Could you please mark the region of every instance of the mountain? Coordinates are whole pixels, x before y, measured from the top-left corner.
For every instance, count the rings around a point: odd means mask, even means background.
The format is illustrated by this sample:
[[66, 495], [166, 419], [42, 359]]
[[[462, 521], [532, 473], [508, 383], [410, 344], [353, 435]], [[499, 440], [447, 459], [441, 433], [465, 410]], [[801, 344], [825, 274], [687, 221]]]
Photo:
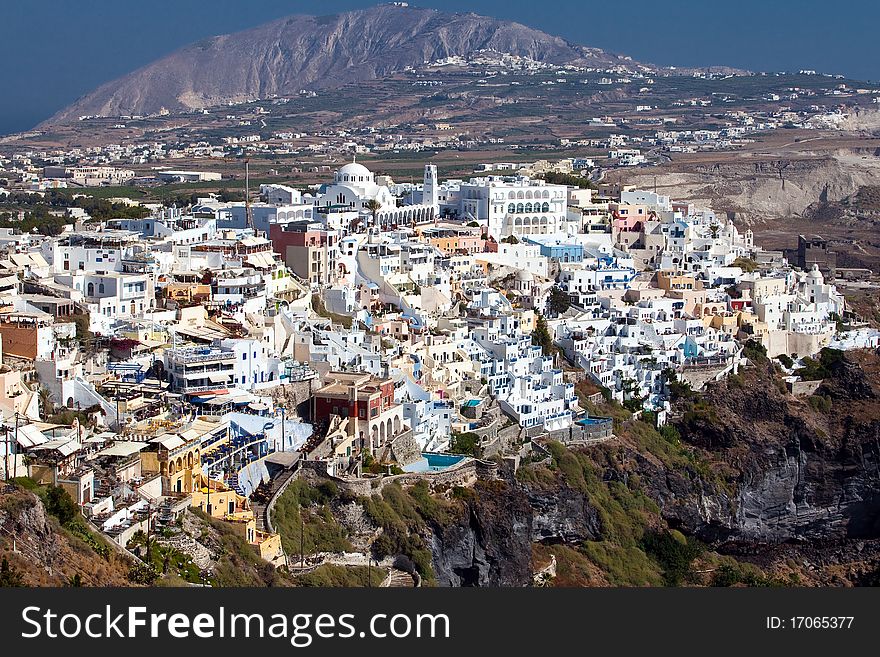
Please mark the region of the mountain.
[[66, 123], [85, 115], [115, 116], [156, 114], [164, 108], [171, 112], [294, 94], [302, 89], [330, 89], [354, 82], [373, 79], [428, 62], [452, 56], [465, 56], [481, 50], [493, 50], [549, 63], [607, 67], [617, 65], [636, 66], [630, 58], [609, 54], [599, 49], [581, 46], [520, 24], [472, 14], [450, 14], [434, 10], [388, 5], [321, 17], [298, 15], [280, 19], [245, 31], [209, 38], [185, 47], [123, 77], [102, 85], [46, 121], [48, 125]]

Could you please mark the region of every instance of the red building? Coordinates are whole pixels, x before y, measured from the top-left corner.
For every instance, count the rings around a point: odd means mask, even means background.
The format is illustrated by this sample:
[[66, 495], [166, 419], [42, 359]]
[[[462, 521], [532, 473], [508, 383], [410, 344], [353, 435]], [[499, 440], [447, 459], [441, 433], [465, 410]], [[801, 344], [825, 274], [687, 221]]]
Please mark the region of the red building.
[[369, 437], [372, 449], [377, 449], [394, 436], [407, 428], [404, 424], [401, 405], [394, 401], [394, 383], [392, 379], [382, 379], [363, 373], [330, 372], [327, 376], [325, 385], [314, 393], [314, 405], [315, 421], [319, 422], [333, 415], [355, 419], [349, 425], [349, 431], [361, 439], [361, 447], [366, 446], [365, 440]]

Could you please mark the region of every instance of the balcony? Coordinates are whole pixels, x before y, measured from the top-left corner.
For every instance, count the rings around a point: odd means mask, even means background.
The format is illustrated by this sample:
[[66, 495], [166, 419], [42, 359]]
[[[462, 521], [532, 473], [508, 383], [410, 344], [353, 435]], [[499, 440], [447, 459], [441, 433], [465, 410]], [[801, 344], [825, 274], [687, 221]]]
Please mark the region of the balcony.
[[188, 364], [192, 363], [218, 361], [235, 361], [235, 353], [232, 351], [206, 350], [201, 349], [195, 350], [189, 350], [173, 349], [169, 354], [173, 362]]

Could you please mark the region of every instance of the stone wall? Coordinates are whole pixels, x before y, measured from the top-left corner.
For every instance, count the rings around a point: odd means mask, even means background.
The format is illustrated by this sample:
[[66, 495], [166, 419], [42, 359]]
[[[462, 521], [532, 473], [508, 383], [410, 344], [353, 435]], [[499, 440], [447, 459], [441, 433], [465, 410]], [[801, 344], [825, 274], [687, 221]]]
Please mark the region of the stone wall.
[[582, 445], [605, 441], [613, 437], [613, 422], [611, 418], [592, 418], [598, 421], [594, 424], [574, 424], [568, 428], [546, 432], [530, 432], [532, 439], [550, 440], [559, 442], [568, 445]]
[[302, 405], [310, 401], [313, 392], [321, 386], [319, 378], [304, 381], [300, 381], [282, 384], [272, 388], [266, 389], [262, 394], [267, 394], [273, 399], [276, 404], [282, 404], [286, 405], [289, 414]]
[[823, 383], [823, 379], [816, 381], [797, 381], [789, 382], [788, 385], [790, 392], [795, 396], [803, 397], [815, 394], [820, 385]]
[[712, 381], [717, 381], [727, 374], [731, 369], [731, 365], [720, 365], [718, 366], [712, 366], [688, 368], [678, 374], [678, 377], [680, 381], [689, 385], [692, 390], [699, 391], [708, 383]]
[[321, 462], [304, 461], [300, 470], [295, 476], [303, 478], [311, 484], [318, 484], [324, 481], [333, 481], [340, 489], [357, 496], [368, 496], [380, 493], [385, 486], [395, 482], [403, 486], [413, 485], [420, 481], [427, 481], [432, 488], [438, 486], [455, 486], [472, 487], [478, 478], [489, 479], [498, 477], [498, 465], [494, 462], [465, 457], [459, 464], [442, 471], [417, 473], [408, 473], [397, 475], [380, 475], [369, 478], [341, 478], [328, 475]]

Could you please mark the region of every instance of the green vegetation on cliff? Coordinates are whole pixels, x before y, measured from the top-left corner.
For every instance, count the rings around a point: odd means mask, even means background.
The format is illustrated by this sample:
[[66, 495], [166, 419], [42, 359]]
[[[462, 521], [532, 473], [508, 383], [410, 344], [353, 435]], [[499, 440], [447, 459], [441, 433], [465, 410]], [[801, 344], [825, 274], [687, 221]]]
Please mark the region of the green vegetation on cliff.
[[335, 520], [329, 503], [339, 494], [336, 486], [331, 482], [326, 482], [314, 488], [302, 479], [295, 479], [287, 488], [277, 501], [273, 513], [273, 523], [276, 531], [280, 534], [285, 552], [290, 555], [299, 555], [302, 548], [306, 555], [318, 552], [337, 552], [350, 551], [352, 547], [346, 535], [345, 529]]

